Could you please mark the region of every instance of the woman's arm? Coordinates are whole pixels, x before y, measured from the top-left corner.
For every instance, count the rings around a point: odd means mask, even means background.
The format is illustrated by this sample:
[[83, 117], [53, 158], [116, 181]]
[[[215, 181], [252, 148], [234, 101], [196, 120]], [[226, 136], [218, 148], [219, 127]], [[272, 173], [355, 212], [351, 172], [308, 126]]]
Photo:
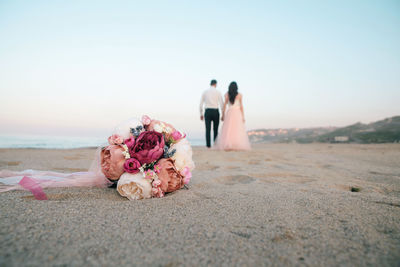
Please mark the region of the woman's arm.
[[228, 96], [229, 95], [225, 94], [225, 99], [222, 112], [221, 121], [224, 121], [224, 117], [227, 103], [228, 103], [229, 99], [228, 100]]
[[244, 111], [243, 105], [242, 102], [242, 96], [240, 93], [239, 97], [240, 105], [240, 109], [242, 114], [243, 122], [245, 122]]

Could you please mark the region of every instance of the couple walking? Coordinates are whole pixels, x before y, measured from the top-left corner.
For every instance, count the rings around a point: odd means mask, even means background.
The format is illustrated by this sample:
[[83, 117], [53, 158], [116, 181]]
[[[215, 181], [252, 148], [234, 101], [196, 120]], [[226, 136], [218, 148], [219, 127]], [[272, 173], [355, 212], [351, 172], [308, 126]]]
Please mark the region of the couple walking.
[[[224, 96], [224, 102], [220, 93], [216, 88], [217, 84], [217, 80], [212, 80], [210, 84], [210, 88], [202, 94], [200, 105], [200, 116], [201, 120], [205, 120], [206, 132], [206, 139], [207, 147], [211, 148], [211, 124], [213, 124], [214, 140], [214, 144], [213, 148], [221, 150], [249, 150], [251, 149], [244, 122], [245, 123], [242, 99], [242, 94], [238, 93], [238, 87], [236, 82], [231, 82], [228, 91]], [[219, 111], [219, 107], [222, 111], [221, 120], [223, 123], [221, 134], [218, 136], [218, 129], [220, 116]]]

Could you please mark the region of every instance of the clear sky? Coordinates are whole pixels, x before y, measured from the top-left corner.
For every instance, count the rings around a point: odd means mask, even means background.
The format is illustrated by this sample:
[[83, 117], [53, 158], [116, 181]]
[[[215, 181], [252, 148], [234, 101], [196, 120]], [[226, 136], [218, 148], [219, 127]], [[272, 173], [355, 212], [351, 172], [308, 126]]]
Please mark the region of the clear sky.
[[168, 1], [14, 1], [0, 0], [0, 129], [2, 134], [50, 134], [97, 135], [105, 132], [115, 124], [130, 117], [145, 114], [170, 122], [195, 137], [203, 137], [204, 125], [199, 119], [199, 102], [202, 91], [208, 88], [211, 79], [218, 79], [218, 90], [225, 93], [230, 82], [236, 80], [244, 97], [244, 106], [248, 129], [261, 128], [330, 126], [343, 126], [360, 121], [365, 123], [400, 114], [400, 1], [367, 1]]

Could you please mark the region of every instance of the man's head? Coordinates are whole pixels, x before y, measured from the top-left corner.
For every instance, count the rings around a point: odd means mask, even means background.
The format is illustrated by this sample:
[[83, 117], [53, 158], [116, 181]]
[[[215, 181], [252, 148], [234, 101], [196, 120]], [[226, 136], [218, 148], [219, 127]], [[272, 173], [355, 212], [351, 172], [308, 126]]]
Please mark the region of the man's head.
[[213, 79], [212, 81], [211, 79], [210, 85], [214, 87], [218, 86], [217, 85], [217, 81]]

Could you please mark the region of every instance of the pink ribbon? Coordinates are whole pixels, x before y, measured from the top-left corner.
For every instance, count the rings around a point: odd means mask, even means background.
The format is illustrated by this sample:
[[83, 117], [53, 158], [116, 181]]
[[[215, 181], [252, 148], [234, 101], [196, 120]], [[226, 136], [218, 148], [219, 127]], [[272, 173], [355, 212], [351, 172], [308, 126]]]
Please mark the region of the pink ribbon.
[[40, 200], [48, 200], [48, 199], [42, 188], [36, 180], [26, 176], [25, 175], [19, 183], [23, 188], [28, 190], [31, 191], [35, 198], [35, 199]]

